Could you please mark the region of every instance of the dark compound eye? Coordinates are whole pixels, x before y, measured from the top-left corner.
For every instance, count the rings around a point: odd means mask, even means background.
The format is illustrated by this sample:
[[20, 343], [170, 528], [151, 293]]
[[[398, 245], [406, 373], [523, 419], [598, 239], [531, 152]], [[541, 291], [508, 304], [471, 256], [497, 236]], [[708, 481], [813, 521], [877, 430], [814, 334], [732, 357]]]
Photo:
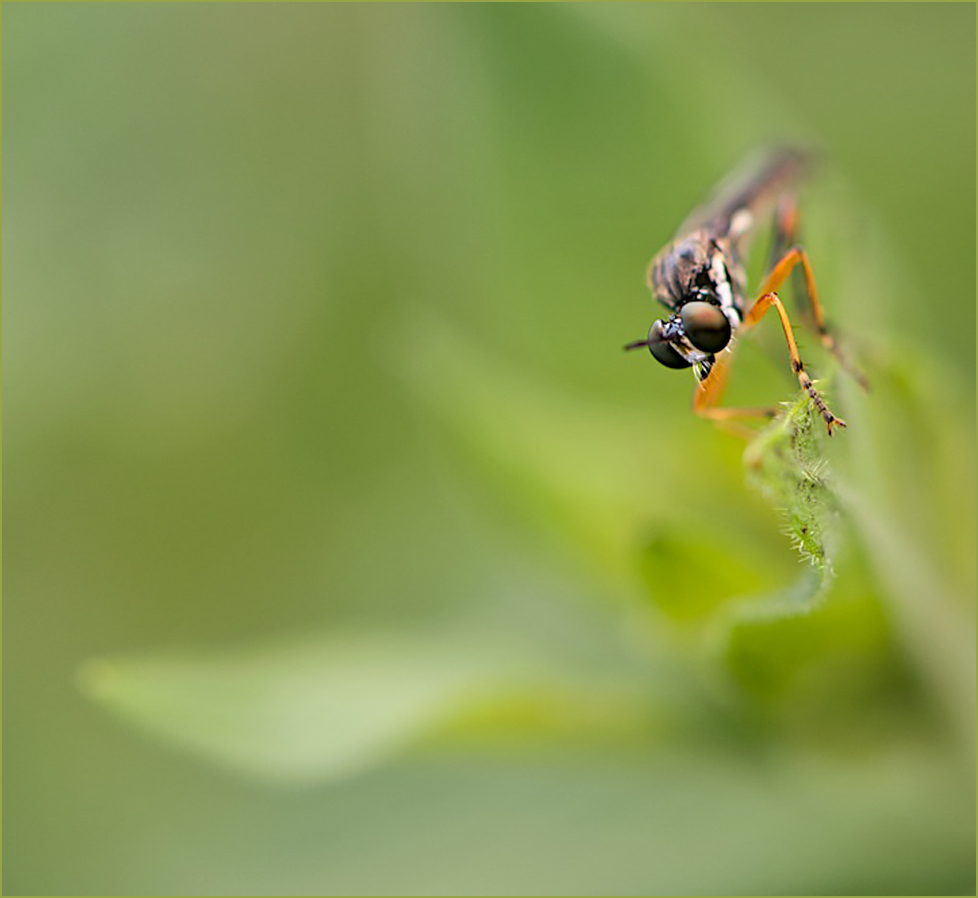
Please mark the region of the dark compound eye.
[[722, 350], [729, 342], [731, 335], [731, 327], [728, 319], [719, 307], [706, 302], [692, 301], [683, 305], [679, 312], [685, 335], [691, 344], [698, 350], [708, 353], [716, 353]]
[[648, 344], [651, 354], [662, 364], [667, 367], [677, 369], [690, 367], [691, 363], [684, 358], [663, 335], [663, 324], [662, 320], [656, 320], [651, 327], [648, 338]]

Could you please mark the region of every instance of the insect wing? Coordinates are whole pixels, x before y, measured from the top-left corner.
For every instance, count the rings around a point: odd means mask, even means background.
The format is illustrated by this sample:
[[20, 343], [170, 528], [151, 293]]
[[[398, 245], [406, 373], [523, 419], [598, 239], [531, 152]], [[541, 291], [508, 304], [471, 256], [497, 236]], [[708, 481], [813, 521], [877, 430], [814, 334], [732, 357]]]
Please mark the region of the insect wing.
[[[759, 210], [775, 201], [779, 193], [796, 181], [811, 164], [812, 153], [798, 148], [782, 147], [763, 151], [750, 157], [716, 188], [712, 196], [690, 214], [677, 231], [678, 237], [703, 228], [716, 236], [730, 236], [737, 242], [757, 219]], [[749, 217], [745, 218], [739, 214], [747, 212]]]

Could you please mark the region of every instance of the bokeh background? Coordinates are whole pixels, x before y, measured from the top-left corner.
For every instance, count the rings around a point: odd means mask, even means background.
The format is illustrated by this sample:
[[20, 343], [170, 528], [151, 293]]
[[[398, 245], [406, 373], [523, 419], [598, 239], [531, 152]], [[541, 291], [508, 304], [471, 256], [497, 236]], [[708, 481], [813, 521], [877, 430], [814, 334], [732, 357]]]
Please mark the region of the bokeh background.
[[[3, 18], [5, 387], [4, 892], [21, 894], [700, 893], [974, 893], [975, 10], [973, 4], [189, 5], [5, 4]], [[652, 321], [643, 268], [692, 207], [748, 148], [786, 138], [822, 147], [825, 171], [805, 189], [805, 232], [827, 308], [875, 384], [866, 397], [842, 377], [829, 383], [849, 430], [825, 448], [841, 496], [834, 581], [815, 598], [777, 510], [744, 482], [742, 443], [690, 415], [691, 378], [619, 349]], [[735, 387], [775, 402], [795, 397], [775, 330], [762, 328]], [[802, 342], [814, 370], [831, 371], [811, 338]]]

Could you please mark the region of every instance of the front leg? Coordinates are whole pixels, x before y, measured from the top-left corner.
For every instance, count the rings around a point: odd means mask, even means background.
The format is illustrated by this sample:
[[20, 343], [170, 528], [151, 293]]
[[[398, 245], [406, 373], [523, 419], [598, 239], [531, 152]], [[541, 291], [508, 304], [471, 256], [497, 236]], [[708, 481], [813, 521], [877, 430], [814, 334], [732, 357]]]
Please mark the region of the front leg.
[[[708, 376], [698, 384], [693, 402], [694, 412], [742, 435], [751, 435], [747, 429], [730, 423], [731, 419], [750, 417], [774, 417], [778, 411], [773, 408], [730, 408], [718, 406], [725, 388], [733, 356], [732, 345], [716, 356]], [[804, 368], [787, 314], [777, 294], [768, 291], [758, 299], [748, 312], [738, 332], [742, 333], [757, 323], [769, 309], [774, 308], [778, 313], [787, 343], [793, 371], [796, 375], [802, 388], [809, 396], [825, 422], [830, 436], [834, 427], [846, 427], [845, 421], [835, 416], [831, 411]]]
[[712, 421], [720, 427], [743, 438], [749, 439], [755, 436], [756, 432], [737, 423], [735, 419], [742, 418], [774, 418], [778, 410], [772, 407], [732, 408], [719, 406], [726, 384], [733, 357], [733, 345], [731, 344], [715, 357], [709, 372], [705, 378], [697, 384], [693, 400], [693, 409], [696, 414]]
[[769, 309], [774, 308], [777, 312], [781, 322], [788, 348], [793, 371], [796, 375], [803, 390], [807, 392], [825, 422], [830, 436], [832, 435], [833, 427], [845, 427], [846, 423], [831, 412], [804, 368], [787, 314], [781, 301], [776, 293], [768, 291], [762, 294], [747, 313], [741, 331], [751, 327], [759, 321]]

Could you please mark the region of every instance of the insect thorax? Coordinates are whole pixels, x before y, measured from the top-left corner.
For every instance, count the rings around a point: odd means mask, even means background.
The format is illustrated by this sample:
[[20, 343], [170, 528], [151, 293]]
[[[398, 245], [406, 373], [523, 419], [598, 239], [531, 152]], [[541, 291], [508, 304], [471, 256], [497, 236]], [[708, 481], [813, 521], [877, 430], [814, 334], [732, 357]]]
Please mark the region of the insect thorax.
[[730, 242], [723, 237], [712, 237], [706, 230], [698, 230], [676, 239], [665, 247], [652, 261], [649, 271], [649, 286], [654, 297], [673, 313], [690, 301], [704, 301], [719, 306], [725, 312], [734, 330], [743, 320], [745, 284], [744, 268]]

